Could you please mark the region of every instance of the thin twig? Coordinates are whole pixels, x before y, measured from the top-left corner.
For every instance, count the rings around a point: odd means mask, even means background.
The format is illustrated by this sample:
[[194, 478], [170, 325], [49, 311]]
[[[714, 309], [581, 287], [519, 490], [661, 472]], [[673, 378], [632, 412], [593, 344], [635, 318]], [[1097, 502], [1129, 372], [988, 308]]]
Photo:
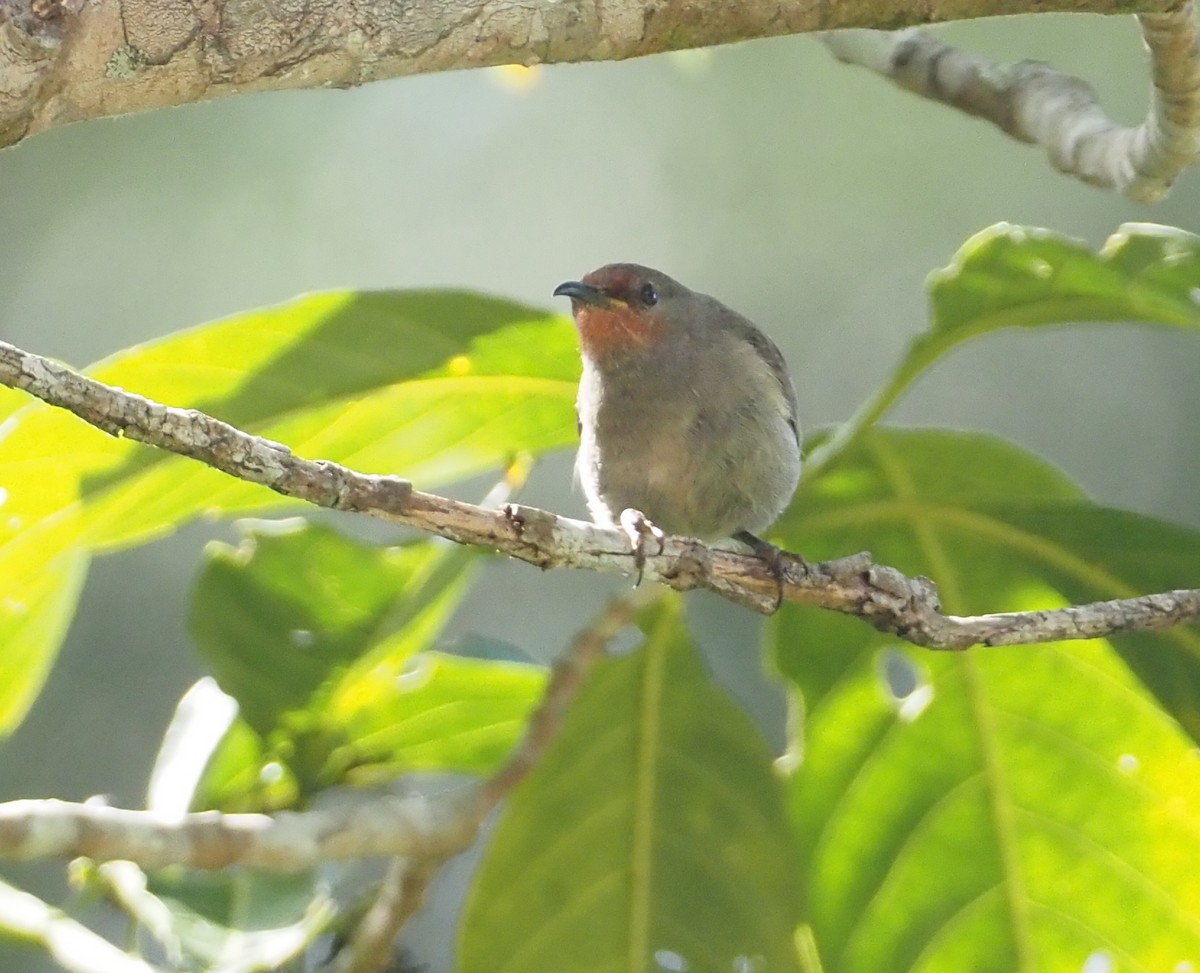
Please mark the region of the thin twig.
[[530, 718], [522, 739], [499, 770], [487, 781], [476, 796], [471, 814], [478, 824], [528, 776], [557, 733], [567, 712], [593, 668], [603, 657], [609, 643], [623, 630], [634, 622], [638, 613], [659, 595], [650, 585], [627, 596], [612, 600], [587, 627], [577, 633], [566, 652], [556, 660], [552, 674], [538, 706]]
[[392, 958], [394, 942], [406, 923], [423, 903], [425, 892], [442, 862], [420, 859], [396, 858], [391, 864], [375, 900], [355, 928], [350, 942], [340, 950], [331, 968], [331, 973], [374, 973], [385, 968]]
[[568, 649], [556, 662], [550, 679], [521, 741], [501, 767], [473, 795], [457, 813], [459, 820], [455, 830], [465, 841], [460, 850], [442, 848], [436, 855], [394, 860], [377, 897], [334, 967], [334, 973], [374, 973], [385, 966], [398, 933], [423, 902], [428, 885], [444, 862], [472, 843], [487, 816], [527, 777], [556, 736], [567, 711], [589, 674], [605, 653], [608, 643], [635, 620], [637, 612], [657, 595], [650, 587], [626, 597], [615, 599], [585, 628], [576, 635]]
[[1191, 0], [1172, 11], [1137, 15], [1150, 56], [1153, 86], [1148, 116], [1136, 127], [1121, 126], [1107, 116], [1089, 84], [1035, 60], [1004, 65], [948, 45], [926, 30], [914, 28], [901, 31], [851, 30], [816, 33], [840, 60], [869, 68], [908, 90], [992, 122], [1014, 138], [1042, 146], [1056, 168], [1093, 185], [1116, 189], [1139, 201], [1150, 202], [1163, 198], [1184, 169], [1200, 161], [1200, 36]]
[[[464, 543], [491, 548], [543, 568], [564, 567], [632, 574], [635, 561], [624, 533], [512, 503], [497, 511], [415, 490], [407, 479], [360, 474], [337, 463], [297, 458], [286, 446], [249, 434], [198, 411], [168, 407], [86, 377], [62, 365], [0, 341], [0, 384], [21, 388], [48, 403], [69, 410], [103, 431], [141, 441], [197, 460], [236, 477], [321, 506], [365, 513]], [[680, 537], [670, 537], [645, 556], [644, 577], [682, 591], [702, 587], [765, 614], [775, 607], [781, 582], [785, 601], [829, 609], [860, 618], [880, 630], [930, 649], [959, 650], [978, 644], [994, 646], [1092, 638], [1128, 631], [1168, 628], [1200, 617], [1200, 589], [1184, 589], [1050, 610], [961, 617], [942, 614], [934, 583], [876, 563], [865, 553], [812, 565], [791, 554], [783, 558], [781, 579], [764, 559]]]
[[82, 924], [34, 896], [0, 882], [0, 931], [19, 941], [38, 944], [64, 969], [73, 973], [158, 973], [158, 969], [145, 961], [122, 951]]

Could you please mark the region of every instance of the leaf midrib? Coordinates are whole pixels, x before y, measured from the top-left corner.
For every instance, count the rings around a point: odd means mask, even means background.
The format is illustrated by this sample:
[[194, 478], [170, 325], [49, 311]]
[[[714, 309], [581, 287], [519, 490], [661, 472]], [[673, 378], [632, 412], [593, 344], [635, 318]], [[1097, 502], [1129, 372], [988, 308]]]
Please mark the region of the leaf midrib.
[[642, 650], [645, 659], [644, 680], [640, 702], [634, 771], [635, 775], [630, 869], [629, 928], [629, 950], [626, 967], [632, 973], [646, 973], [649, 954], [649, 926], [657, 787], [658, 758], [661, 750], [661, 719], [668, 640], [664, 637], [665, 629], [675, 618], [675, 612], [665, 612], [654, 633], [650, 636]]
[[[1002, 864], [1006, 903], [1011, 917], [1019, 972], [1035, 973], [1035, 962], [1025, 890], [1016, 842], [1011, 797], [1003, 772], [993, 714], [990, 709], [982, 674], [974, 656], [967, 652], [960, 660], [969, 697], [969, 708], [974, 716], [983, 764], [983, 773], [996, 840]], [[927, 519], [912, 517], [910, 523], [918, 544], [941, 588], [944, 604], [951, 606], [964, 604], [964, 599], [952, 561], [933, 524]], [[889, 447], [876, 436], [870, 447], [883, 474], [896, 496], [912, 500], [916, 489], [907, 471]]]

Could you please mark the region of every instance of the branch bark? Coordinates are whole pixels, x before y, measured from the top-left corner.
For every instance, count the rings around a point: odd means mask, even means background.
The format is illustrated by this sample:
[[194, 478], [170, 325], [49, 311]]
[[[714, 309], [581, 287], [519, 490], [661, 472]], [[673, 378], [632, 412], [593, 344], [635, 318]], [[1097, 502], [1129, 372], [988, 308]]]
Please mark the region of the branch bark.
[[1046, 63], [1027, 60], [1004, 65], [948, 45], [927, 31], [914, 29], [892, 32], [864, 30], [821, 32], [818, 36], [839, 60], [863, 66], [886, 77], [907, 90], [991, 122], [1017, 140], [1042, 146], [1055, 168], [1091, 184], [1123, 192], [1139, 202], [1154, 202], [1164, 197], [1183, 170], [1200, 161], [1200, 35], [1192, 2], [1186, 2], [1174, 10], [1137, 16], [1150, 57], [1153, 82], [1150, 108], [1146, 119], [1136, 127], [1121, 126], [1105, 114], [1092, 87], [1080, 79], [1060, 73]]
[[[498, 511], [419, 491], [404, 479], [361, 474], [334, 462], [309, 460], [293, 455], [286, 446], [249, 434], [199, 411], [173, 408], [99, 382], [52, 361], [0, 341], [0, 384], [22, 389], [52, 405], [64, 408], [109, 434], [133, 439], [197, 460], [237, 478], [266, 486], [280, 494], [326, 507], [369, 514], [462, 543], [490, 548], [543, 568], [566, 567], [632, 574], [635, 560], [625, 533], [509, 503]], [[680, 537], [668, 537], [645, 557], [643, 576], [681, 591], [702, 587], [765, 614], [777, 607], [781, 584], [785, 601], [817, 606], [857, 617], [880, 630], [926, 648], [948, 650], [1102, 637], [1125, 631], [1168, 628], [1200, 617], [1200, 589], [1184, 589], [1051, 610], [962, 617], [942, 614], [934, 582], [874, 563], [867, 553], [813, 565], [790, 553], [783, 556], [781, 578], [763, 559]]]
[[211, 99], [236, 92], [353, 85], [401, 75], [511, 63], [525, 64], [617, 59], [759, 37], [853, 27], [904, 26], [936, 21], [1054, 10], [1102, 13], [1167, 12], [1178, 0], [955, 0], [759, 0], [743, 3], [707, 0], [446, 0], [436, 3], [397, 3], [375, 0], [0, 0], [0, 147], [60, 124]]

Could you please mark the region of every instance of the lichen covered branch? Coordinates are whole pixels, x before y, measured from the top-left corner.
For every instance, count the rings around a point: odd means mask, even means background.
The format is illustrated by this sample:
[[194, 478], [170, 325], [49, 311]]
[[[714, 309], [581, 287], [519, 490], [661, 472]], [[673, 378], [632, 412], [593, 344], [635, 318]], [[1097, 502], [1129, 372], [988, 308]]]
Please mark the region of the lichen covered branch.
[[[171, 408], [91, 379], [62, 365], [0, 341], [0, 384], [21, 388], [48, 403], [66, 409], [112, 435], [128, 437], [203, 462], [230, 475], [321, 506], [369, 514], [462, 543], [490, 548], [543, 568], [567, 567], [631, 575], [635, 559], [625, 534], [529, 507], [507, 504], [499, 511], [419, 491], [404, 479], [362, 474], [336, 463], [296, 457], [286, 446], [252, 435], [196, 410]], [[821, 607], [857, 617], [877, 628], [929, 649], [957, 650], [980, 644], [993, 646], [1099, 637], [1125, 631], [1165, 628], [1200, 618], [1200, 590], [1186, 589], [1044, 611], [960, 617], [942, 614], [934, 583], [873, 562], [867, 553], [811, 564], [796, 556], [784, 556], [781, 579], [762, 558], [681, 537], [668, 537], [645, 553], [643, 576], [681, 591], [702, 587], [764, 613], [776, 607], [781, 583], [784, 601]]]

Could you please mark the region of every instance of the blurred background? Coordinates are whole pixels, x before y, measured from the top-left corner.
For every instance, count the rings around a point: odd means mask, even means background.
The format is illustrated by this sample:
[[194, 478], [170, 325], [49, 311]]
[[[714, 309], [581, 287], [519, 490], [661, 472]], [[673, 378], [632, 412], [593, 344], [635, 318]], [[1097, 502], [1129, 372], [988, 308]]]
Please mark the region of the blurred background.
[[[551, 308], [554, 285], [614, 259], [648, 263], [724, 300], [774, 334], [790, 362], [808, 428], [839, 422], [877, 385], [927, 318], [923, 280], [977, 230], [1000, 220], [1045, 226], [1100, 244], [1122, 221], [1155, 221], [1200, 231], [1200, 172], [1191, 172], [1164, 205], [1141, 206], [1059, 176], [1040, 154], [986, 125], [906, 94], [864, 71], [841, 66], [815, 40], [793, 37], [620, 63], [492, 70], [398, 79], [353, 90], [258, 95], [55, 130], [0, 154], [0, 338], [80, 366], [134, 343], [237, 311], [325, 288], [467, 287]], [[1200, 527], [1200, 352], [1194, 336], [1132, 326], [999, 335], [959, 349], [912, 390], [891, 421], [986, 430], [1007, 436], [1067, 471], [1098, 501]], [[74, 626], [45, 693], [15, 737], [0, 748], [0, 798], [109, 795], [116, 804], [139, 807], [159, 737], [180, 694], [199, 673], [182, 619], [205, 540], [233, 535], [228, 525], [200, 523], [157, 543], [94, 562]], [[1075, 15], [999, 19], [944, 27], [946, 38], [1005, 60], [1040, 58], [1093, 81], [1111, 115], [1133, 124], [1144, 114], [1149, 75], [1133, 19]], [[487, 568], [450, 635], [488, 634], [548, 659], [623, 580], [535, 569], [498, 559]], [[756, 656], [757, 620], [712, 598], [694, 595], [712, 667], [771, 733], [783, 710]], [[413, 932], [414, 955], [434, 973], [450, 969], [453, 904], [466, 869], [459, 864]], [[566, 453], [538, 466], [522, 499], [581, 517]], [[60, 900], [62, 867], [6, 867], [4, 877]], [[50, 969], [36, 954], [0, 946], [0, 970], [21, 973]], [[489, 485], [481, 480], [455, 492], [478, 499]]]

